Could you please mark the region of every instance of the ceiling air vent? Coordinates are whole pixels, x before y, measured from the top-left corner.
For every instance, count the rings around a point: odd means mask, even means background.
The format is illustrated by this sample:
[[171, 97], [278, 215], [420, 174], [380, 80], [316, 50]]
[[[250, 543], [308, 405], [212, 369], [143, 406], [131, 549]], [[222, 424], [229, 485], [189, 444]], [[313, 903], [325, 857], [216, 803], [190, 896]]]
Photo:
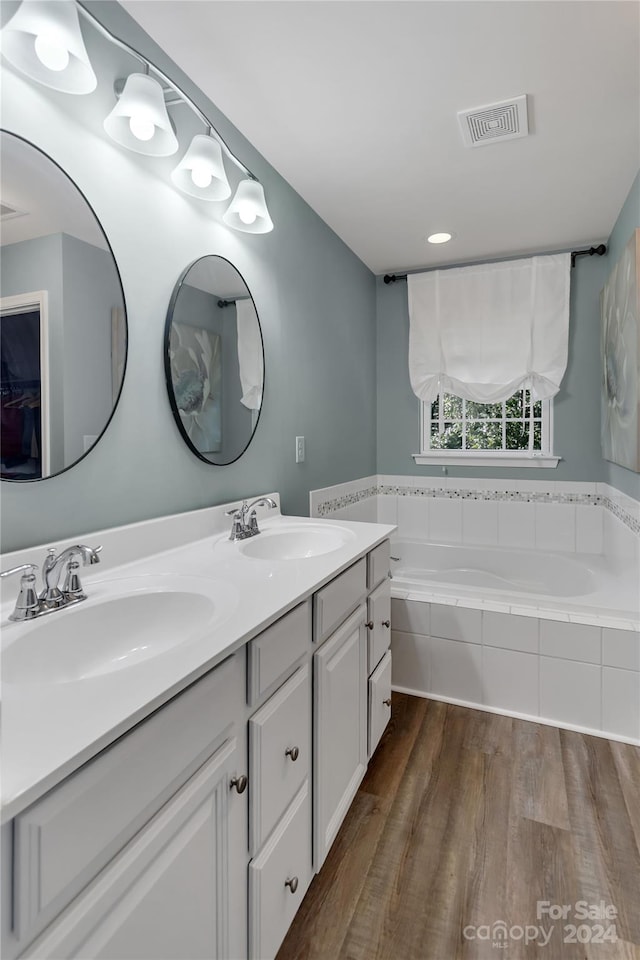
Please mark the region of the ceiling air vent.
[[25, 213], [14, 208], [5, 203], [0, 203], [0, 220], [2, 221], [26, 215]]
[[484, 145], [499, 140], [505, 140], [528, 136], [527, 101], [526, 94], [513, 99], [468, 110], [458, 112], [458, 117], [464, 142], [467, 147], [474, 147]]

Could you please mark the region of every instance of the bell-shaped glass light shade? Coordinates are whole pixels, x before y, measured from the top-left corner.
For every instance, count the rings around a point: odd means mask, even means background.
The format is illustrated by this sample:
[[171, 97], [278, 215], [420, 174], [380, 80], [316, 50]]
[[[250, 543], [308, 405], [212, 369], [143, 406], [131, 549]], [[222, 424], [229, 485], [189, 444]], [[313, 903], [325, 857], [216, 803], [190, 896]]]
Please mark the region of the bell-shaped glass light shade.
[[137, 153], [156, 157], [173, 155], [177, 150], [179, 145], [168, 115], [162, 88], [154, 78], [145, 74], [133, 73], [127, 78], [124, 88], [114, 108], [104, 121], [104, 129], [115, 142]]
[[1, 31], [1, 47], [3, 55], [11, 64], [29, 77], [53, 89], [70, 94], [87, 94], [96, 89], [97, 80], [86, 51], [80, 28], [77, 9], [74, 0], [24, 0], [17, 11]]
[[220, 143], [210, 136], [199, 134], [194, 136], [186, 153], [171, 175], [172, 181], [181, 191], [199, 199], [211, 201], [226, 200], [232, 193], [224, 168]]
[[266, 205], [263, 187], [257, 180], [246, 179], [239, 182], [234, 198], [223, 216], [223, 221], [229, 226], [240, 231], [257, 234], [270, 232], [274, 227]]

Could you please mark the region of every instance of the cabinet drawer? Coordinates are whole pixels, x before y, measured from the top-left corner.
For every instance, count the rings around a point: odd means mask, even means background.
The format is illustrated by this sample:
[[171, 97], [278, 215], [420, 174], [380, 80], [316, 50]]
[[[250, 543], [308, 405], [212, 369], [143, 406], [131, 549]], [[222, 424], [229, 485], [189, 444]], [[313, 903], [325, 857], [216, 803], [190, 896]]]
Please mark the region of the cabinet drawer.
[[137, 727], [15, 819], [14, 885], [15, 889], [14, 921], [18, 939], [40, 931], [107, 863], [206, 759], [231, 725], [244, 701], [245, 661], [243, 652], [234, 655]]
[[391, 632], [390, 626], [391, 608], [391, 585], [389, 579], [386, 579], [371, 593], [367, 600], [367, 616], [368, 676], [372, 673], [389, 647]]
[[375, 548], [368, 553], [367, 558], [367, 587], [370, 592], [373, 589], [383, 580], [389, 576], [390, 568], [390, 540], [385, 540]]
[[310, 772], [311, 732], [311, 705], [310, 666], [306, 663], [285, 683], [249, 721], [250, 779], [250, 850], [254, 856], [269, 835]]
[[323, 642], [363, 600], [367, 592], [366, 581], [366, 559], [362, 558], [314, 595], [314, 641]]
[[289, 674], [297, 662], [307, 649], [311, 639], [311, 600], [307, 600], [276, 622], [248, 645], [248, 675], [247, 688], [249, 705], [254, 705]]
[[[303, 785], [261, 854], [249, 863], [249, 955], [252, 960], [273, 960], [310, 883], [312, 871], [311, 862], [311, 806], [308, 779]], [[295, 892], [287, 882], [292, 881], [295, 886]]]
[[371, 757], [377, 746], [391, 717], [391, 652], [389, 649], [369, 680], [369, 693], [368, 742], [368, 756]]

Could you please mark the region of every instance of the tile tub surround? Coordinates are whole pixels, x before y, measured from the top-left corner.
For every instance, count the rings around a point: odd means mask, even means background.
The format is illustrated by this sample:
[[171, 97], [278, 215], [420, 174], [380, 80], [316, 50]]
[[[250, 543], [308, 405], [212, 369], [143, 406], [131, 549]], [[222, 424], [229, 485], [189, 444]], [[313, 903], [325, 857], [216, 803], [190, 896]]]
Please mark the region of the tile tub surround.
[[377, 505], [378, 481], [377, 474], [363, 478], [312, 491], [309, 493], [310, 517], [330, 517], [336, 519], [370, 520], [372, 523], [377, 517]]
[[[607, 484], [532, 480], [502, 481], [494, 479], [424, 478], [378, 475], [310, 492], [310, 516], [350, 519], [373, 519], [374, 513], [381, 522], [398, 523], [400, 536], [426, 536], [446, 542], [484, 543], [547, 549], [559, 549], [590, 553], [613, 552], [637, 556], [640, 539], [640, 503]], [[431, 516], [434, 522], [433, 534], [429, 529]]]
[[[617, 616], [612, 609], [584, 612], [548, 602], [478, 594], [461, 588], [414, 587], [398, 583], [392, 587], [393, 686], [398, 690], [622, 739], [640, 743], [640, 623]], [[398, 525], [397, 538], [419, 538], [447, 543], [510, 547], [580, 554], [624, 571], [639, 564], [640, 504], [607, 484], [527, 480], [514, 481], [380, 476], [314, 492], [311, 498], [312, 515], [349, 519], [376, 515], [379, 521]]]
[[625, 741], [640, 744], [640, 634], [636, 631], [472, 608], [451, 604], [396, 597], [392, 601], [392, 683], [395, 690]]

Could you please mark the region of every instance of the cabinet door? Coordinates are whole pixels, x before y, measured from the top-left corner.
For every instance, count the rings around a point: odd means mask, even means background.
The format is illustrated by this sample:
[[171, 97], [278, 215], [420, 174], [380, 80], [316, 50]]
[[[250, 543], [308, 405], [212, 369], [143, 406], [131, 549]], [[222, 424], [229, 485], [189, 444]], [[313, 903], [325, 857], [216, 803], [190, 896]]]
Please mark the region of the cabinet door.
[[369, 758], [371, 757], [377, 746], [391, 717], [391, 651], [387, 651], [380, 663], [369, 679]]
[[250, 807], [250, 854], [255, 856], [305, 780], [309, 777], [311, 762], [311, 709], [310, 664], [304, 664], [267, 702], [249, 721], [250, 769], [251, 786]]
[[365, 772], [367, 763], [367, 695], [365, 607], [363, 603], [314, 655], [314, 794], [314, 867], [319, 870], [345, 816]]
[[[231, 777], [244, 772], [236, 738], [226, 741], [46, 932], [25, 952], [24, 957], [51, 958], [100, 958], [112, 960], [172, 960], [246, 956], [246, 912], [247, 814], [246, 791], [240, 796], [230, 785]], [[231, 860], [242, 858], [242, 869], [231, 869]], [[241, 916], [242, 928], [236, 926]]]
[[233, 722], [243, 704], [246, 679], [244, 651], [239, 651], [184, 691], [17, 816], [14, 822], [14, 891], [13, 918], [15, 934], [21, 943], [29, 943], [63, 912], [175, 794], [228, 737]]
[[367, 601], [368, 659], [368, 674], [371, 675], [390, 646], [391, 586], [388, 577], [371, 593]]

